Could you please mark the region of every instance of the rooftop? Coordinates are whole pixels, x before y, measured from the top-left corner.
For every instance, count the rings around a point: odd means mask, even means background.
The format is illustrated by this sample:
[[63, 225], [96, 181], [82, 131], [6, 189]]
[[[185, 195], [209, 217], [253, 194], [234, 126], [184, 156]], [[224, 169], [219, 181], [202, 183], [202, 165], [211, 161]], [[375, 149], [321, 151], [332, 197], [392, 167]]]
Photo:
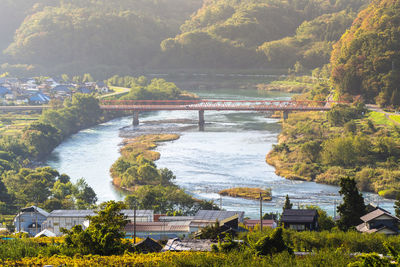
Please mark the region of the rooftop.
[[217, 243], [210, 241], [212, 240], [201, 240], [197, 239], [187, 240], [181, 240], [178, 238], [174, 238], [176, 239], [170, 239], [162, 250], [163, 251], [211, 251], [211, 248], [212, 244], [216, 244]]
[[367, 222], [379, 217], [383, 215], [386, 215], [395, 219], [399, 220], [399, 219], [388, 212], [382, 209], [377, 209], [365, 215], [360, 218], [362, 221]]
[[294, 222], [300, 222], [302, 223], [313, 222], [315, 217], [318, 215], [317, 210], [309, 209], [287, 209], [283, 211], [282, 216], [282, 221], [287, 223]]
[[199, 210], [194, 217], [194, 220], [213, 221], [217, 221], [215, 220], [221, 221], [231, 217], [237, 214], [239, 217], [239, 221], [241, 217], [242, 219], [244, 215], [244, 212], [242, 211], [227, 211], [209, 210]]

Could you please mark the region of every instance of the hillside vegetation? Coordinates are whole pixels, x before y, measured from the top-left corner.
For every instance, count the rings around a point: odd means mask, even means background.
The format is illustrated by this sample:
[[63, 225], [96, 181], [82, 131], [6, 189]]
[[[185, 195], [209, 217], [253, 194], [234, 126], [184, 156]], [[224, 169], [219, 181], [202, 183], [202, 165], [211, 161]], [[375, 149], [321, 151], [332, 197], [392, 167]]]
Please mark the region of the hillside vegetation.
[[399, 22], [400, 18], [400, 2], [396, 0], [373, 1], [366, 9], [359, 13], [350, 30], [346, 32], [335, 46], [331, 59], [333, 68], [332, 73], [332, 80], [336, 86], [340, 95], [362, 95], [366, 101], [372, 103], [376, 102], [384, 106], [391, 105], [397, 108], [400, 104], [400, 92], [398, 86], [400, 83], [400, 34]]
[[368, 0], [335, 1], [321, 0], [248, 0], [244, 1], [230, 0], [162, 0], [158, 1], [132, 0], [123, 1], [111, 0], [67, 0], [58, 2], [41, 0], [19, 1], [0, 0], [0, 4], [5, 5], [7, 14], [0, 18], [0, 33], [5, 34], [0, 43], [6, 57], [2, 66], [3, 71], [15, 71], [45, 72], [74, 74], [81, 72], [89, 72], [98, 77], [104, 77], [111, 74], [125, 74], [157, 69], [199, 69], [210, 68], [227, 69], [262, 68], [287, 69], [298, 61], [307, 68], [319, 67], [328, 62], [332, 45], [349, 26], [359, 10]]

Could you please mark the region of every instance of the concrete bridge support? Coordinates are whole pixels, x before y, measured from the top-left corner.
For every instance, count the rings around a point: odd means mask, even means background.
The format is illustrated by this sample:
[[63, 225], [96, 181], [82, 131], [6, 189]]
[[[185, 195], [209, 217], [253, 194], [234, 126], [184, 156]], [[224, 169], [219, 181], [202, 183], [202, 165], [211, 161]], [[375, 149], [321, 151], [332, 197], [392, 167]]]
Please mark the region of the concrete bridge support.
[[204, 119], [204, 110], [199, 110], [199, 123], [198, 121], [199, 127], [199, 131], [204, 131], [205, 120]]
[[286, 121], [287, 120], [289, 115], [289, 111], [288, 110], [284, 110], [283, 113], [283, 120]]
[[139, 111], [134, 111], [133, 116], [133, 123], [132, 121], [133, 126], [138, 126], [139, 124]]

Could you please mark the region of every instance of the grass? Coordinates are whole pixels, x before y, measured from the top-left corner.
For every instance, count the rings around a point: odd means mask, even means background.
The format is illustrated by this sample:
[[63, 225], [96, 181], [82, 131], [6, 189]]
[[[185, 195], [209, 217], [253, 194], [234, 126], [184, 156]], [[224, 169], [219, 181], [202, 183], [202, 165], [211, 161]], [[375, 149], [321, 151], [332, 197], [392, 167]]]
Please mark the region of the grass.
[[384, 113], [383, 113], [372, 111], [371, 113], [370, 111], [368, 118], [370, 119], [377, 125], [394, 126], [394, 123], [388, 119]]
[[39, 113], [26, 113], [11, 112], [7, 113], [0, 113], [0, 135], [5, 135], [14, 136], [19, 134], [23, 129], [34, 121], [38, 120], [41, 114]]
[[394, 121], [400, 124], [400, 115], [390, 115], [389, 118]]
[[160, 159], [160, 154], [154, 150], [157, 146], [156, 142], [163, 142], [177, 140], [180, 136], [176, 134], [150, 134], [148, 135], [142, 135], [138, 137], [131, 139], [127, 139], [124, 141], [125, 145], [121, 150], [121, 155], [126, 158], [135, 158], [139, 155], [143, 155], [145, 159], [153, 161]]
[[269, 201], [272, 199], [271, 195], [271, 191], [270, 189], [266, 190], [259, 188], [237, 187], [239, 188], [236, 188], [226, 189], [219, 192], [220, 195], [225, 196], [236, 197], [240, 198], [253, 199], [259, 199], [260, 197], [260, 193], [262, 194], [263, 198], [265, 201]]

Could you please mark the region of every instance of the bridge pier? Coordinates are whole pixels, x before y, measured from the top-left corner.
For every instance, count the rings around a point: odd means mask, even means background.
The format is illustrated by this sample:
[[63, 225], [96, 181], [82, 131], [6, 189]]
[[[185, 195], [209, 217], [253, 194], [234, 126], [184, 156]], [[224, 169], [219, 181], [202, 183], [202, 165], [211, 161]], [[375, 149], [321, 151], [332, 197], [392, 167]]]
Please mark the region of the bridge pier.
[[198, 121], [199, 127], [199, 131], [204, 131], [205, 120], [204, 119], [204, 110], [199, 110], [199, 123]]
[[283, 113], [283, 120], [286, 121], [287, 120], [289, 115], [289, 111], [288, 110], [284, 110]]
[[139, 111], [134, 111], [133, 114], [133, 120], [132, 125], [134, 126], [138, 126], [139, 124]]

